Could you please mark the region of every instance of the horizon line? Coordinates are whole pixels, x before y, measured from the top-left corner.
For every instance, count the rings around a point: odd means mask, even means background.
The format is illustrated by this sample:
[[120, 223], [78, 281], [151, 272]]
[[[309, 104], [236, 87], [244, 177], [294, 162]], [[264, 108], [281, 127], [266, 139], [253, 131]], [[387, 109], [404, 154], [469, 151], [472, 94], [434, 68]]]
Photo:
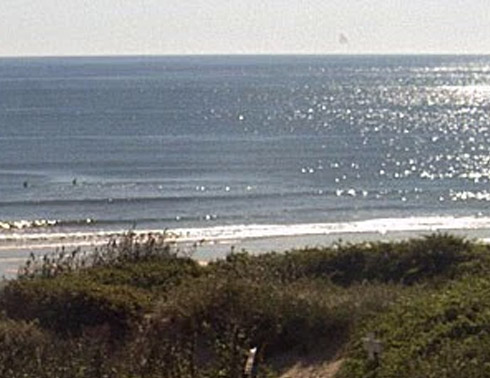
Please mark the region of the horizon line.
[[0, 59], [41, 59], [64, 58], [112, 58], [149, 57], [240, 57], [392, 57], [405, 56], [409, 57], [422, 56], [438, 56], [442, 57], [447, 56], [483, 56], [490, 56], [490, 53], [465, 53], [443, 52], [389, 52], [385, 53], [373, 52], [356, 53], [342, 52], [320, 53], [294, 52], [276, 53], [254, 52], [248, 53], [164, 53], [160, 54], [138, 53], [126, 53], [86, 54], [34, 55], [0, 55]]

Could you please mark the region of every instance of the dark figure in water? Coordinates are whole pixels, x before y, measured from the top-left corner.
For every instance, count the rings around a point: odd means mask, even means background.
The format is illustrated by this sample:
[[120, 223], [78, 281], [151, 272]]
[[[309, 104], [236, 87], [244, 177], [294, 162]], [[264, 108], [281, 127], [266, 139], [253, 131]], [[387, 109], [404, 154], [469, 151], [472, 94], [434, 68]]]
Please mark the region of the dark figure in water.
[[72, 185], [75, 186], [77, 185], [77, 180], [75, 177], [72, 181]]
[[26, 188], [29, 186], [28, 182], [26, 181], [23, 182], [23, 187]]

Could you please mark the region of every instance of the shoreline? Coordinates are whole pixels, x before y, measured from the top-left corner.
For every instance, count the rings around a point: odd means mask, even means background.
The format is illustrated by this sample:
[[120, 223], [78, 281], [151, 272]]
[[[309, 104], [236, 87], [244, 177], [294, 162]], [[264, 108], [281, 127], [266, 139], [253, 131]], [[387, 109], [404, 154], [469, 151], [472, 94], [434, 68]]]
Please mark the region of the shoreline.
[[234, 251], [246, 251], [253, 254], [301, 249], [308, 247], [329, 246], [339, 242], [355, 243], [370, 242], [385, 242], [403, 240], [439, 232], [452, 234], [485, 243], [490, 242], [490, 217], [428, 217], [420, 218], [412, 217], [408, 218], [376, 219], [356, 222], [318, 223], [291, 225], [242, 225], [164, 230], [124, 230], [114, 231], [100, 230], [93, 232], [34, 232], [0, 233], [0, 274], [8, 278], [12, 277], [31, 254], [42, 256], [64, 249], [69, 251], [78, 248], [87, 251], [103, 246], [131, 231], [139, 238], [143, 239], [149, 235], [163, 236], [178, 249], [203, 263], [222, 258]]
[[80, 227], [40, 227], [0, 231], [0, 251], [32, 248], [37, 249], [49, 248], [98, 246], [103, 245], [130, 232], [134, 234], [139, 238], [144, 238], [149, 235], [161, 236], [171, 243], [182, 244], [221, 244], [240, 243], [245, 240], [270, 239], [290, 237], [295, 238], [316, 238], [320, 237], [358, 239], [357, 235], [377, 235], [383, 238], [389, 235], [399, 233], [429, 233], [450, 231], [475, 232], [486, 237], [490, 237], [490, 216], [453, 216], [431, 215], [427, 216], [395, 217], [389, 218], [385, 217], [368, 219], [332, 222], [289, 223], [263, 224], [258, 223], [244, 224], [178, 227], [171, 228], [123, 229], [109, 229], [92, 225], [88, 228]]

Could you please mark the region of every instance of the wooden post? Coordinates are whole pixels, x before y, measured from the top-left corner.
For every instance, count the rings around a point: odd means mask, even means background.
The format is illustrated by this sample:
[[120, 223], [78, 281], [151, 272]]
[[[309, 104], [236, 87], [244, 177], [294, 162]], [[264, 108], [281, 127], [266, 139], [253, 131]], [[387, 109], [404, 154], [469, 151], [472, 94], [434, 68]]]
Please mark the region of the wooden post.
[[257, 347], [255, 347], [251, 349], [250, 348], [249, 352], [245, 366], [244, 371], [244, 377], [247, 378], [255, 378], [257, 372], [256, 371], [256, 365]]
[[367, 351], [369, 360], [376, 361], [378, 361], [383, 349], [381, 341], [376, 339], [374, 333], [371, 332], [367, 334], [367, 337], [363, 338], [364, 349]]

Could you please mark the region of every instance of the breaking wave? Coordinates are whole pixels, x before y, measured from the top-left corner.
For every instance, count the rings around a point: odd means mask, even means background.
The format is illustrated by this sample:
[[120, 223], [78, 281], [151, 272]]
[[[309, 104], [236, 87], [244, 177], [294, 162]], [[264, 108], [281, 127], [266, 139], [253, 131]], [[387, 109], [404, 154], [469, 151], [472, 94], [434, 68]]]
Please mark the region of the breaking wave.
[[69, 226], [74, 226], [89, 225], [94, 223], [94, 220], [90, 218], [78, 220], [70, 220], [66, 221], [58, 220], [43, 219], [33, 220], [24, 220], [4, 221], [0, 221], [0, 230], [20, 230], [31, 229], [48, 228], [58, 226], [58, 227]]
[[[165, 235], [168, 240], [177, 243], [212, 243], [240, 241], [249, 239], [331, 235], [336, 235], [340, 237], [350, 234], [375, 234], [384, 235], [395, 232], [431, 232], [457, 230], [477, 230], [490, 229], [490, 217], [467, 217], [433, 216], [431, 217], [388, 218], [346, 222], [291, 224], [259, 224], [219, 226], [195, 228], [176, 228], [168, 230], [156, 229], [135, 230], [134, 233], [141, 236], [148, 234]], [[104, 244], [113, 238], [123, 236], [127, 231], [123, 229], [117, 230], [65, 232], [61, 231], [41, 232], [27, 232], [20, 227], [10, 232], [0, 232], [0, 250], [34, 248], [82, 246], [94, 246]]]

